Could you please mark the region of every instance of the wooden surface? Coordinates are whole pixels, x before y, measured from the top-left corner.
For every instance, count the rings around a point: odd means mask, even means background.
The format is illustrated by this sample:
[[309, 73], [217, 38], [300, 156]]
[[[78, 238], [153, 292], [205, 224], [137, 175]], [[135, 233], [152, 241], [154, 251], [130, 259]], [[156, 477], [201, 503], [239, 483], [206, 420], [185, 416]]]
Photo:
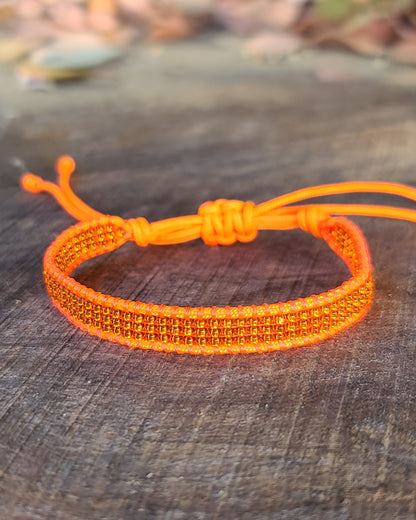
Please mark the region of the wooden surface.
[[[332, 181], [380, 179], [416, 185], [416, 119], [414, 86], [392, 85], [389, 70], [346, 83], [321, 84], [306, 61], [321, 59], [313, 54], [297, 65], [264, 65], [245, 62], [233, 46], [205, 41], [173, 46], [158, 58], [140, 51], [85, 83], [70, 84], [48, 92], [16, 92], [8, 70], [1, 71], [2, 99], [1, 188], [0, 519], [56, 520], [213, 519], [411, 519], [416, 517], [416, 307], [415, 224], [356, 217], [368, 239], [375, 267], [376, 291], [371, 313], [356, 327], [325, 342], [308, 347], [262, 355], [198, 357], [136, 351], [89, 336], [72, 326], [49, 302], [42, 280], [41, 255], [54, 237], [73, 222], [49, 196], [24, 194], [17, 185], [22, 164], [52, 180], [51, 167], [57, 155], [71, 152], [80, 164], [72, 184], [79, 195], [100, 211], [130, 217], [142, 215], [152, 220], [195, 212], [203, 200], [225, 197], [259, 202], [297, 188]], [[77, 279], [105, 293], [159, 303], [199, 305], [258, 304], [304, 296], [336, 286], [348, 275], [343, 265], [321, 242], [300, 231], [262, 233], [254, 243], [209, 249], [200, 242], [141, 250], [132, 244], [84, 265], [76, 273]], [[353, 200], [394, 203], [391, 198], [359, 195]], [[357, 60], [357, 71], [371, 66]]]

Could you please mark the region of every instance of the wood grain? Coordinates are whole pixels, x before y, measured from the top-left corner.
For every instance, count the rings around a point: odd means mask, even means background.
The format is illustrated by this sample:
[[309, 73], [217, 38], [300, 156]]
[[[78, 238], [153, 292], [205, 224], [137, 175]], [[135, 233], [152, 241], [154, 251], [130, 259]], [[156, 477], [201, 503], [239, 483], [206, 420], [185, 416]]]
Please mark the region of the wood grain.
[[[73, 221], [48, 196], [25, 194], [17, 188], [19, 159], [43, 176], [52, 179], [51, 166], [58, 153], [73, 153], [80, 166], [72, 185], [95, 209], [127, 217], [143, 215], [151, 220], [195, 212], [201, 201], [223, 197], [259, 202], [297, 188], [332, 181], [376, 179], [416, 184], [416, 125], [413, 90], [369, 80], [324, 86], [305, 73], [238, 64], [238, 83], [211, 62], [190, 65], [184, 48], [172, 50], [188, 64], [182, 76], [172, 74], [170, 91], [163, 65], [149, 64], [157, 89], [153, 98], [140, 83], [141, 68], [128, 61], [117, 66], [123, 80], [124, 104], [116, 92], [108, 93], [104, 79], [61, 87], [46, 100], [42, 93], [30, 92], [21, 100], [9, 91], [8, 104], [14, 111], [1, 141], [1, 185], [0, 518], [40, 520], [231, 519], [410, 519], [416, 517], [416, 356], [415, 318], [416, 278], [415, 259], [416, 225], [382, 220], [356, 219], [368, 238], [375, 268], [376, 296], [370, 314], [356, 327], [318, 345], [263, 355], [196, 357], [136, 351], [91, 337], [72, 326], [50, 303], [42, 283], [41, 258], [49, 242]], [[321, 242], [300, 231], [262, 233], [254, 243], [211, 249], [196, 241], [182, 246], [138, 248], [132, 245], [83, 265], [75, 274], [81, 282], [111, 294], [158, 303], [200, 305], [249, 304], [285, 300], [334, 287], [348, 275], [342, 264]], [[353, 199], [393, 203], [388, 197], [359, 195]]]

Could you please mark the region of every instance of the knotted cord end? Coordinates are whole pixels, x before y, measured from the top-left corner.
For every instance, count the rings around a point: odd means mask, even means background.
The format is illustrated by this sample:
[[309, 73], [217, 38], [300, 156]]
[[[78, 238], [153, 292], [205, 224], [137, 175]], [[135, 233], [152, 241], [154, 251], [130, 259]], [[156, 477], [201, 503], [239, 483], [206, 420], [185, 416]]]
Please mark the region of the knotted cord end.
[[71, 175], [75, 169], [75, 161], [69, 156], [62, 156], [54, 163], [58, 178], [57, 184], [44, 180], [37, 176], [31, 173], [27, 173], [22, 176], [20, 181], [21, 187], [27, 191], [34, 193], [45, 191], [51, 194], [64, 209], [71, 215], [78, 220], [83, 221], [87, 221], [101, 218], [103, 214], [93, 209], [76, 196], [73, 192], [70, 186], [69, 181]]
[[75, 160], [71, 157], [67, 155], [63, 155], [58, 158], [55, 163], [55, 170], [58, 175], [58, 179], [62, 180], [64, 179], [68, 179], [76, 169], [76, 165]]
[[20, 186], [26, 191], [33, 193], [39, 193], [45, 190], [45, 181], [40, 177], [29, 172], [27, 172], [21, 176], [20, 182]]

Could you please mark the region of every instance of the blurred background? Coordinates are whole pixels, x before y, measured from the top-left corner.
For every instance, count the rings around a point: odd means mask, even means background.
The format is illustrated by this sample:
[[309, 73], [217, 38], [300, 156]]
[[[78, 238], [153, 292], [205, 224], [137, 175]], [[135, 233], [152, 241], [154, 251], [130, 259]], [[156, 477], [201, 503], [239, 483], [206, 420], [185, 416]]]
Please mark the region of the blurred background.
[[[215, 31], [229, 33], [239, 38], [243, 57], [263, 60], [294, 56], [306, 49], [317, 47], [335, 47], [384, 60], [412, 64], [416, 64], [416, 2], [412, 0], [0, 0], [0, 61], [10, 63], [22, 88], [43, 88], [49, 82], [84, 77], [93, 69], [124, 55], [129, 49], [149, 43], [161, 43], [194, 38], [198, 35]], [[322, 73], [331, 75], [330, 70]]]

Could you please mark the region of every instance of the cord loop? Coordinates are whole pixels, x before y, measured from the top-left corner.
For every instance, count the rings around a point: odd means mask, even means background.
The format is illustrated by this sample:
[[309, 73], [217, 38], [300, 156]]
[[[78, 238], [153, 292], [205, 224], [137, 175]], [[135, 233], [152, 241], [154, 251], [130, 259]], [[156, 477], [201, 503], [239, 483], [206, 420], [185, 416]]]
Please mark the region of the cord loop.
[[137, 245], [141, 247], [145, 247], [155, 241], [155, 234], [152, 229], [152, 225], [146, 219], [142, 217], [127, 220], [128, 225], [135, 241]]
[[328, 220], [330, 217], [323, 211], [319, 207], [309, 206], [305, 206], [305, 208], [300, 208], [297, 212], [297, 219], [298, 227], [305, 231], [310, 233], [317, 238], [322, 238], [321, 226], [322, 222]]
[[205, 202], [199, 207], [198, 214], [202, 217], [201, 234], [202, 240], [208, 245], [230, 245], [237, 241], [244, 242], [249, 242], [255, 239], [257, 235], [257, 229], [255, 225], [253, 217], [254, 203], [250, 201], [246, 202], [235, 200], [217, 199], [219, 200]]

